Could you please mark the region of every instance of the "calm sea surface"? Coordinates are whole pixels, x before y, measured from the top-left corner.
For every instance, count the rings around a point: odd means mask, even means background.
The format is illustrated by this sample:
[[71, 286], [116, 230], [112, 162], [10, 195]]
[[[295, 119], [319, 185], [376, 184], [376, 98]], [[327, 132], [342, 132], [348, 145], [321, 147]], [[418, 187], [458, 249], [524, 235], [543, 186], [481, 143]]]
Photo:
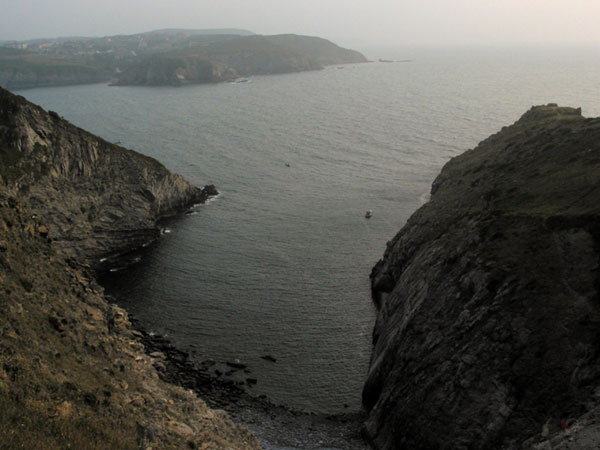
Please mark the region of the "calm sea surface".
[[[371, 267], [381, 257], [386, 244], [427, 197], [431, 183], [445, 162], [521, 116], [531, 105], [551, 102], [582, 107], [585, 116], [600, 116], [600, 54], [599, 50], [555, 51], [514, 50], [442, 51], [408, 49], [371, 56], [413, 60], [409, 62], [362, 64], [289, 75], [252, 77], [249, 83], [207, 85], [178, 88], [113, 87], [94, 85], [26, 90], [18, 93], [94, 133], [155, 158], [198, 185], [215, 183], [222, 194], [190, 215], [172, 221], [159, 243], [143, 254], [141, 262], [110, 277], [108, 290], [149, 329], [167, 335], [178, 346], [193, 353], [197, 361], [240, 359], [259, 381], [250, 391], [266, 395], [277, 403], [316, 412], [354, 411], [360, 409], [360, 393], [368, 365], [374, 316], [368, 277]], [[276, 364], [260, 358], [266, 354], [277, 358]], [[367, 221], [363, 214], [373, 209], [373, 217]]]

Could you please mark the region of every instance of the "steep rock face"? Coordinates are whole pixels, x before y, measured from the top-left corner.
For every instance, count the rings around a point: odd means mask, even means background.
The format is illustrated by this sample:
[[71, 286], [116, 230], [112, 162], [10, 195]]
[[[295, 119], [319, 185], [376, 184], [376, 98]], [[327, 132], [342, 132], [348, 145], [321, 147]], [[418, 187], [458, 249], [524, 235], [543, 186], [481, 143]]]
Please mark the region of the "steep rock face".
[[208, 193], [193, 186], [180, 176], [171, 173], [156, 160], [107, 142], [63, 120], [55, 113], [48, 113], [41, 108], [0, 88], [0, 173], [11, 192], [27, 203], [32, 213], [43, 217], [54, 247], [63, 254], [96, 267], [100, 259], [138, 247], [156, 238], [159, 232], [156, 221], [191, 204], [205, 201]]
[[214, 186], [199, 190], [152, 159], [110, 144], [6, 91], [0, 91], [0, 448], [171, 449], [257, 449], [261, 446], [246, 428], [235, 425], [224, 412], [211, 410], [191, 392], [161, 381], [154, 368], [157, 361], [146, 354], [139, 338], [142, 334], [132, 329], [126, 311], [108, 303], [91, 270], [81, 263], [94, 263], [101, 255], [126, 251], [157, 235], [156, 220], [215, 193]]
[[[583, 119], [580, 110], [549, 105], [530, 109], [521, 119], [448, 163], [433, 184], [431, 200], [415, 213], [390, 243], [371, 275], [373, 295], [379, 311], [373, 335], [374, 349], [362, 399], [370, 414], [363, 431], [376, 449], [421, 449], [568, 448], [568, 441], [561, 437], [570, 418], [593, 414], [600, 394], [600, 300], [598, 294], [600, 279], [600, 119]], [[599, 439], [589, 439], [576, 448], [596, 448]], [[587, 432], [598, 435], [598, 430], [589, 428]]]

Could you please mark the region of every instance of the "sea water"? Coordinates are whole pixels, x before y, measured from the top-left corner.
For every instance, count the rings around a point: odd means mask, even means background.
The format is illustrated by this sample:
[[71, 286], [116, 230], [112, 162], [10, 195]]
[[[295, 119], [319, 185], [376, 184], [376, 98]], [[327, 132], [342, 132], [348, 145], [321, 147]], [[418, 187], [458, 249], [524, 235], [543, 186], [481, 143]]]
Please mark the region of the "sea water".
[[[357, 411], [360, 407], [360, 392], [368, 369], [375, 312], [370, 297], [369, 272], [385, 250], [385, 244], [427, 198], [432, 181], [444, 163], [515, 120], [532, 105], [551, 102], [582, 107], [585, 116], [600, 116], [600, 61], [598, 49], [527, 50], [505, 49], [388, 49], [372, 57], [411, 61], [336, 66], [313, 72], [253, 77], [246, 83], [172, 87], [115, 87], [92, 85], [25, 90], [18, 93], [101, 137], [151, 156], [198, 185], [214, 183], [221, 193], [216, 199], [169, 223], [159, 242], [143, 253], [140, 262], [108, 276], [107, 291], [140, 320], [145, 329], [167, 335], [175, 345], [190, 352], [195, 360], [241, 360], [258, 381], [250, 392], [298, 409], [330, 413]], [[364, 218], [367, 210], [374, 211], [370, 219]], [[277, 362], [261, 358], [270, 354]]]

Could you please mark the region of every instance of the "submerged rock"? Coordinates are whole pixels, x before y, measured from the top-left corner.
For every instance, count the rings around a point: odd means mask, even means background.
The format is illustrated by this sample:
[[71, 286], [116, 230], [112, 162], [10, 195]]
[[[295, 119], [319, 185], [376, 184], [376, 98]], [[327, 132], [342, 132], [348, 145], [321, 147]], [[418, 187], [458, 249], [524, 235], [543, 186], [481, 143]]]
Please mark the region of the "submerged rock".
[[[600, 307], [598, 292], [600, 284], [600, 119], [583, 119], [581, 110], [551, 105], [531, 108], [520, 120], [480, 143], [478, 147], [450, 160], [432, 185], [432, 199], [415, 213], [387, 247], [385, 254], [371, 274], [373, 295], [379, 310], [373, 334], [373, 353], [362, 399], [370, 414], [364, 425], [364, 434], [376, 449], [506, 449], [529, 448], [555, 448], [565, 430], [559, 426], [564, 418], [587, 417], [597, 411], [600, 376]], [[598, 437], [579, 448], [600, 444]]]
[[227, 361], [226, 364], [228, 366], [237, 369], [243, 369], [247, 368], [247, 365], [243, 363], [238, 359], [236, 359], [232, 361]]

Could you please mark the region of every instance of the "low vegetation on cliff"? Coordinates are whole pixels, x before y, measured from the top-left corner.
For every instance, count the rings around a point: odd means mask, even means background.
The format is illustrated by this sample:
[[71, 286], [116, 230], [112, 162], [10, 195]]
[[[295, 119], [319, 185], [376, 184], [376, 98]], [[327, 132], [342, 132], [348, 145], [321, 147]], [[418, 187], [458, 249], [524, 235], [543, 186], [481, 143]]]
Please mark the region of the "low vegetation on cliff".
[[84, 59], [72, 56], [56, 56], [42, 55], [20, 50], [0, 47], [0, 84], [10, 88], [19, 88], [60, 85], [92, 83], [100, 82], [109, 78], [111, 73], [108, 69], [90, 63]]
[[209, 449], [234, 448], [239, 449], [260, 448], [258, 441], [247, 430], [232, 423], [224, 412], [211, 410], [191, 392], [161, 381], [154, 368], [155, 360], [146, 354], [138, 333], [132, 329], [125, 311], [108, 303], [89, 265], [156, 236], [156, 220], [208, 195], [208, 191], [196, 188], [152, 159], [108, 143], [4, 90], [0, 90], [0, 448], [89, 449], [188, 448]]
[[550, 105], [531, 108], [520, 120], [480, 143], [478, 147], [450, 160], [434, 182], [430, 201], [415, 213], [387, 247], [384, 257], [374, 268], [371, 277], [378, 315], [373, 335], [374, 349], [363, 398], [370, 414], [363, 431], [376, 449], [445, 449], [598, 448], [600, 429], [593, 422], [600, 412], [600, 293], [600, 119], [583, 119], [581, 110]]

